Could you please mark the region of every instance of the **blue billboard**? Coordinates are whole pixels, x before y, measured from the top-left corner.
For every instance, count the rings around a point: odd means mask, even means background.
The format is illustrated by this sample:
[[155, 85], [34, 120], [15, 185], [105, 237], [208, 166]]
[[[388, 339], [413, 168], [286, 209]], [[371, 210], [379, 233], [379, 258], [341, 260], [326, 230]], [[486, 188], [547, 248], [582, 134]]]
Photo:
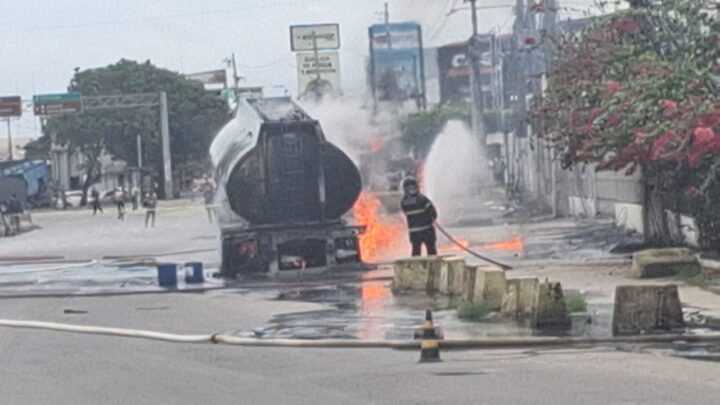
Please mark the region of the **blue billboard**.
[[381, 101], [402, 101], [413, 99], [424, 105], [425, 96], [423, 62], [422, 39], [421, 25], [414, 23], [373, 24], [369, 29], [370, 49], [371, 62], [370, 67], [370, 84], [375, 99]]

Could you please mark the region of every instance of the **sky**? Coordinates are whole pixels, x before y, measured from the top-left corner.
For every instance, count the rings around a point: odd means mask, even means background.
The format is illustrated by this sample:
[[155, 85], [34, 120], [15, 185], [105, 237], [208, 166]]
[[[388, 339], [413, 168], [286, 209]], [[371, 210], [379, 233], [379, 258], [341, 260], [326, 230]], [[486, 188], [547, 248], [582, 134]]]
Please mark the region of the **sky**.
[[[341, 40], [340, 61], [344, 94], [361, 95], [365, 93], [365, 62], [368, 53], [367, 26], [382, 22], [384, 0], [207, 0], [201, 2], [194, 0], [0, 0], [0, 96], [20, 95], [29, 100], [33, 94], [64, 92], [76, 67], [85, 69], [109, 65], [123, 58], [141, 61], [149, 60], [157, 66], [184, 73], [221, 69], [225, 58], [235, 52], [240, 76], [247, 77], [247, 84], [288, 89], [293, 94], [297, 94], [297, 76], [294, 56], [290, 49], [289, 26], [294, 24], [339, 23]], [[466, 39], [470, 34], [470, 14], [462, 0], [389, 0], [390, 21], [414, 21], [423, 24], [425, 46], [435, 46]], [[501, 7], [481, 10], [479, 21], [482, 32], [508, 32], [512, 27], [512, 0], [486, 0], [483, 4]], [[38, 126], [30, 111], [22, 119], [12, 122], [13, 133], [20, 138], [38, 136]], [[4, 126], [0, 126], [0, 138], [5, 136]], [[583, 5], [588, 0], [572, 0]]]

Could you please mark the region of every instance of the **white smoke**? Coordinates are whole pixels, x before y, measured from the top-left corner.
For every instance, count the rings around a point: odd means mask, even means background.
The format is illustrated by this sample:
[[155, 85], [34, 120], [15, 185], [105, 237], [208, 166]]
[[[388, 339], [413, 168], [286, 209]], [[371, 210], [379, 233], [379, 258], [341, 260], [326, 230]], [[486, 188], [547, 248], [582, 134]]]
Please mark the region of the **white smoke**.
[[481, 144], [462, 121], [450, 120], [434, 142], [425, 164], [424, 177], [425, 190], [438, 209], [440, 220], [449, 223], [468, 216], [469, 210], [473, 210], [481, 205], [480, 196], [480, 190], [492, 184], [492, 173], [487, 163], [482, 157]]

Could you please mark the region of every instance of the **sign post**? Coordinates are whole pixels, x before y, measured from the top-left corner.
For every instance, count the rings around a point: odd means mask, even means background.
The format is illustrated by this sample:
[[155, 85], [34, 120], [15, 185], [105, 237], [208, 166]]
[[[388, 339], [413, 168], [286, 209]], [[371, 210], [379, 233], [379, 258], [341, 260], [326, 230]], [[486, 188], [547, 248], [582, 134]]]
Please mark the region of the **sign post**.
[[53, 94], [37, 95], [33, 96], [34, 114], [40, 116], [46, 116], [61, 115], [77, 113], [81, 113], [83, 110], [83, 105], [81, 93], [61, 93], [59, 94]]
[[[318, 97], [330, 92], [340, 92], [339, 58], [336, 50], [340, 48], [339, 24], [319, 24], [317, 25], [295, 25], [290, 27], [291, 41], [291, 50], [297, 52], [298, 64], [298, 84], [300, 96], [313, 94]], [[319, 52], [323, 50], [332, 52]]]
[[14, 161], [13, 146], [10, 118], [12, 117], [20, 117], [22, 114], [22, 101], [20, 96], [13, 96], [9, 97], [0, 97], [0, 117], [5, 118], [7, 123], [8, 149], [8, 161]]

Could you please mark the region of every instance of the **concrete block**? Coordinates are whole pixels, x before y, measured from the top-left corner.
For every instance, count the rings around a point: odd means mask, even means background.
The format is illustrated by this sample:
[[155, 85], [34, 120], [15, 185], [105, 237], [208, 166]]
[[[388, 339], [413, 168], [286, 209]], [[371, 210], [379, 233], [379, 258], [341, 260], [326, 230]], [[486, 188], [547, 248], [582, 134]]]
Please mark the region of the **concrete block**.
[[537, 297], [539, 290], [539, 280], [536, 278], [519, 278], [517, 279], [508, 279], [506, 293], [502, 300], [501, 311], [519, 315], [531, 315], [534, 311], [537, 301]]
[[395, 262], [393, 268], [393, 278], [392, 289], [395, 291], [412, 290], [417, 291], [425, 291], [431, 293], [439, 291], [440, 271], [442, 259], [438, 257], [415, 257], [413, 258], [403, 259]]
[[665, 332], [684, 327], [683, 313], [676, 285], [665, 285], [661, 286], [616, 286], [613, 319], [613, 335], [633, 335]]
[[571, 325], [571, 319], [567, 310], [564, 298], [564, 294], [560, 283], [552, 283], [547, 281], [539, 284], [534, 308], [533, 327], [539, 329], [568, 329]]
[[462, 257], [455, 256], [440, 257], [439, 277], [438, 288], [440, 293], [451, 295], [460, 295], [463, 291], [463, 281], [465, 266], [465, 261]]
[[474, 300], [481, 299], [491, 305], [493, 309], [500, 309], [507, 290], [507, 281], [505, 277], [505, 271], [499, 267], [487, 265], [476, 266], [474, 295]]
[[462, 296], [463, 300], [471, 302], [475, 300], [475, 286], [476, 282], [477, 266], [466, 265], [463, 271], [463, 277]]
[[700, 266], [699, 262], [689, 249], [683, 248], [670, 248], [666, 249], [652, 249], [638, 252], [633, 255], [633, 259], [632, 272], [635, 277], [643, 278], [662, 277], [667, 277], [676, 275], [679, 271], [687, 268], [700, 270]]

